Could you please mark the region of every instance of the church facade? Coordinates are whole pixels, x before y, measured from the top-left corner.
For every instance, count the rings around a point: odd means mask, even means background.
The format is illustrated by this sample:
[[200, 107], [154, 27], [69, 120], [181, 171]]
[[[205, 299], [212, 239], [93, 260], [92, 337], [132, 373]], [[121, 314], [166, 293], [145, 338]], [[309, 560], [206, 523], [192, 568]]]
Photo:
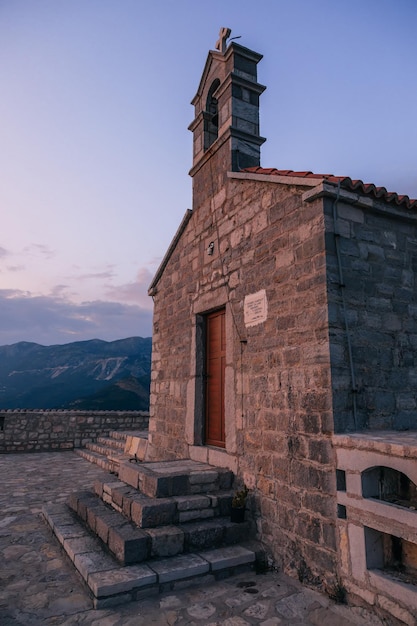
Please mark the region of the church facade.
[[[262, 56], [234, 42], [226, 46], [228, 31], [222, 33], [216, 50], [210, 51], [194, 101], [195, 117], [189, 128], [193, 134], [193, 208], [187, 212], [148, 291], [154, 301], [154, 319], [149, 442], [152, 456], [159, 459], [189, 458], [233, 470], [237, 484], [248, 485], [258, 535], [276, 563], [288, 573], [329, 591], [341, 589], [374, 605], [385, 602], [385, 610], [417, 614], [417, 593], [413, 587], [417, 561], [417, 471], [416, 399], [417, 365], [417, 201], [350, 178], [260, 167], [259, 99], [265, 87], [257, 81], [257, 66]], [[399, 558], [404, 579], [396, 580], [392, 573]]]

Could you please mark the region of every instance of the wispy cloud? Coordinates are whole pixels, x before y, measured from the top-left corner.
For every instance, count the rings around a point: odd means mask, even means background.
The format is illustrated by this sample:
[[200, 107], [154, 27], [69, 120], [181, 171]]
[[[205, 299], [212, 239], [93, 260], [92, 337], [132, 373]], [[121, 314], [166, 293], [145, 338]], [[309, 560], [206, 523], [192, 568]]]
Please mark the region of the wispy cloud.
[[82, 281], [87, 280], [96, 280], [105, 279], [107, 280], [112, 278], [116, 275], [113, 269], [107, 269], [107, 270], [99, 272], [83, 273], [75, 274], [65, 277], [72, 280]]
[[23, 251], [25, 254], [34, 255], [38, 256], [39, 255], [49, 259], [54, 257], [56, 253], [52, 248], [44, 244], [33, 243], [24, 248]]
[[3, 258], [9, 255], [9, 253], [7, 249], [1, 246], [0, 247], [0, 258]]
[[12, 272], [20, 272], [25, 270], [26, 268], [26, 266], [22, 265], [17, 265], [13, 266], [8, 266], [6, 267], [7, 271]]
[[94, 301], [77, 304], [59, 296], [59, 285], [55, 296], [33, 296], [26, 292], [15, 290], [0, 290], [0, 346], [21, 341], [33, 341], [44, 345], [59, 344], [95, 338], [110, 340], [131, 336], [151, 336], [152, 312], [139, 306], [105, 301]]
[[68, 285], [64, 284], [58, 284], [53, 287], [50, 292], [50, 297], [59, 297], [63, 296], [69, 287]]
[[153, 275], [147, 268], [141, 268], [138, 272], [135, 281], [117, 286], [108, 286], [105, 292], [105, 295], [112, 300], [115, 300], [125, 302], [131, 302], [144, 307], [148, 309], [152, 308], [152, 302], [147, 292], [149, 285], [152, 281]]

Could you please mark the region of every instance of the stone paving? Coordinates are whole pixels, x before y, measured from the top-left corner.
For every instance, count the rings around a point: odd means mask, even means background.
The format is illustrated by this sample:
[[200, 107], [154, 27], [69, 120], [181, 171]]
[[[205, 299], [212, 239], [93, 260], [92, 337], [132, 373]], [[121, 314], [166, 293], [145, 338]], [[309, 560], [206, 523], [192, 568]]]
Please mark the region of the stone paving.
[[321, 594], [303, 587], [296, 581], [276, 571], [263, 574], [247, 573], [215, 583], [198, 585], [158, 595], [120, 607], [94, 611], [88, 591], [41, 516], [43, 504], [65, 502], [72, 491], [91, 487], [95, 479], [109, 479], [107, 473], [71, 452], [50, 453], [0, 455], [1, 486], [0, 495], [0, 626], [76, 625], [85, 626], [242, 626], [250, 625], [269, 626], [283, 625], [358, 626], [390, 626], [394, 622], [385, 621], [363, 608], [337, 605]]

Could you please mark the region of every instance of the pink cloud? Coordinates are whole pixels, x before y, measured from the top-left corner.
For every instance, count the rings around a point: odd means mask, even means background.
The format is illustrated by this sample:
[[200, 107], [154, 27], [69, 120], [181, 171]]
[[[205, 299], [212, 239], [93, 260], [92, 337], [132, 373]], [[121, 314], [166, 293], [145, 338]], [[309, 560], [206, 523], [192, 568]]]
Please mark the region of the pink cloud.
[[109, 299], [124, 302], [132, 302], [142, 306], [148, 309], [152, 308], [152, 301], [147, 292], [149, 285], [152, 281], [153, 275], [147, 268], [141, 268], [137, 273], [136, 280], [132, 282], [116, 286], [108, 286], [105, 293]]

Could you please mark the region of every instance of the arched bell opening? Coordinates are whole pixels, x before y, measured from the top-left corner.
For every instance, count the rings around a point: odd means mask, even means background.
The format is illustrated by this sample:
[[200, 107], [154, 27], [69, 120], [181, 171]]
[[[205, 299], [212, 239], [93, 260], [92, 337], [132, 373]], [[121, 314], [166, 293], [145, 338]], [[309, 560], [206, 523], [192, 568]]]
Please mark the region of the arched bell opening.
[[218, 102], [214, 95], [220, 84], [220, 80], [216, 79], [212, 83], [208, 92], [206, 103], [206, 109], [204, 115], [204, 149], [207, 150], [214, 142], [218, 136], [219, 125]]

